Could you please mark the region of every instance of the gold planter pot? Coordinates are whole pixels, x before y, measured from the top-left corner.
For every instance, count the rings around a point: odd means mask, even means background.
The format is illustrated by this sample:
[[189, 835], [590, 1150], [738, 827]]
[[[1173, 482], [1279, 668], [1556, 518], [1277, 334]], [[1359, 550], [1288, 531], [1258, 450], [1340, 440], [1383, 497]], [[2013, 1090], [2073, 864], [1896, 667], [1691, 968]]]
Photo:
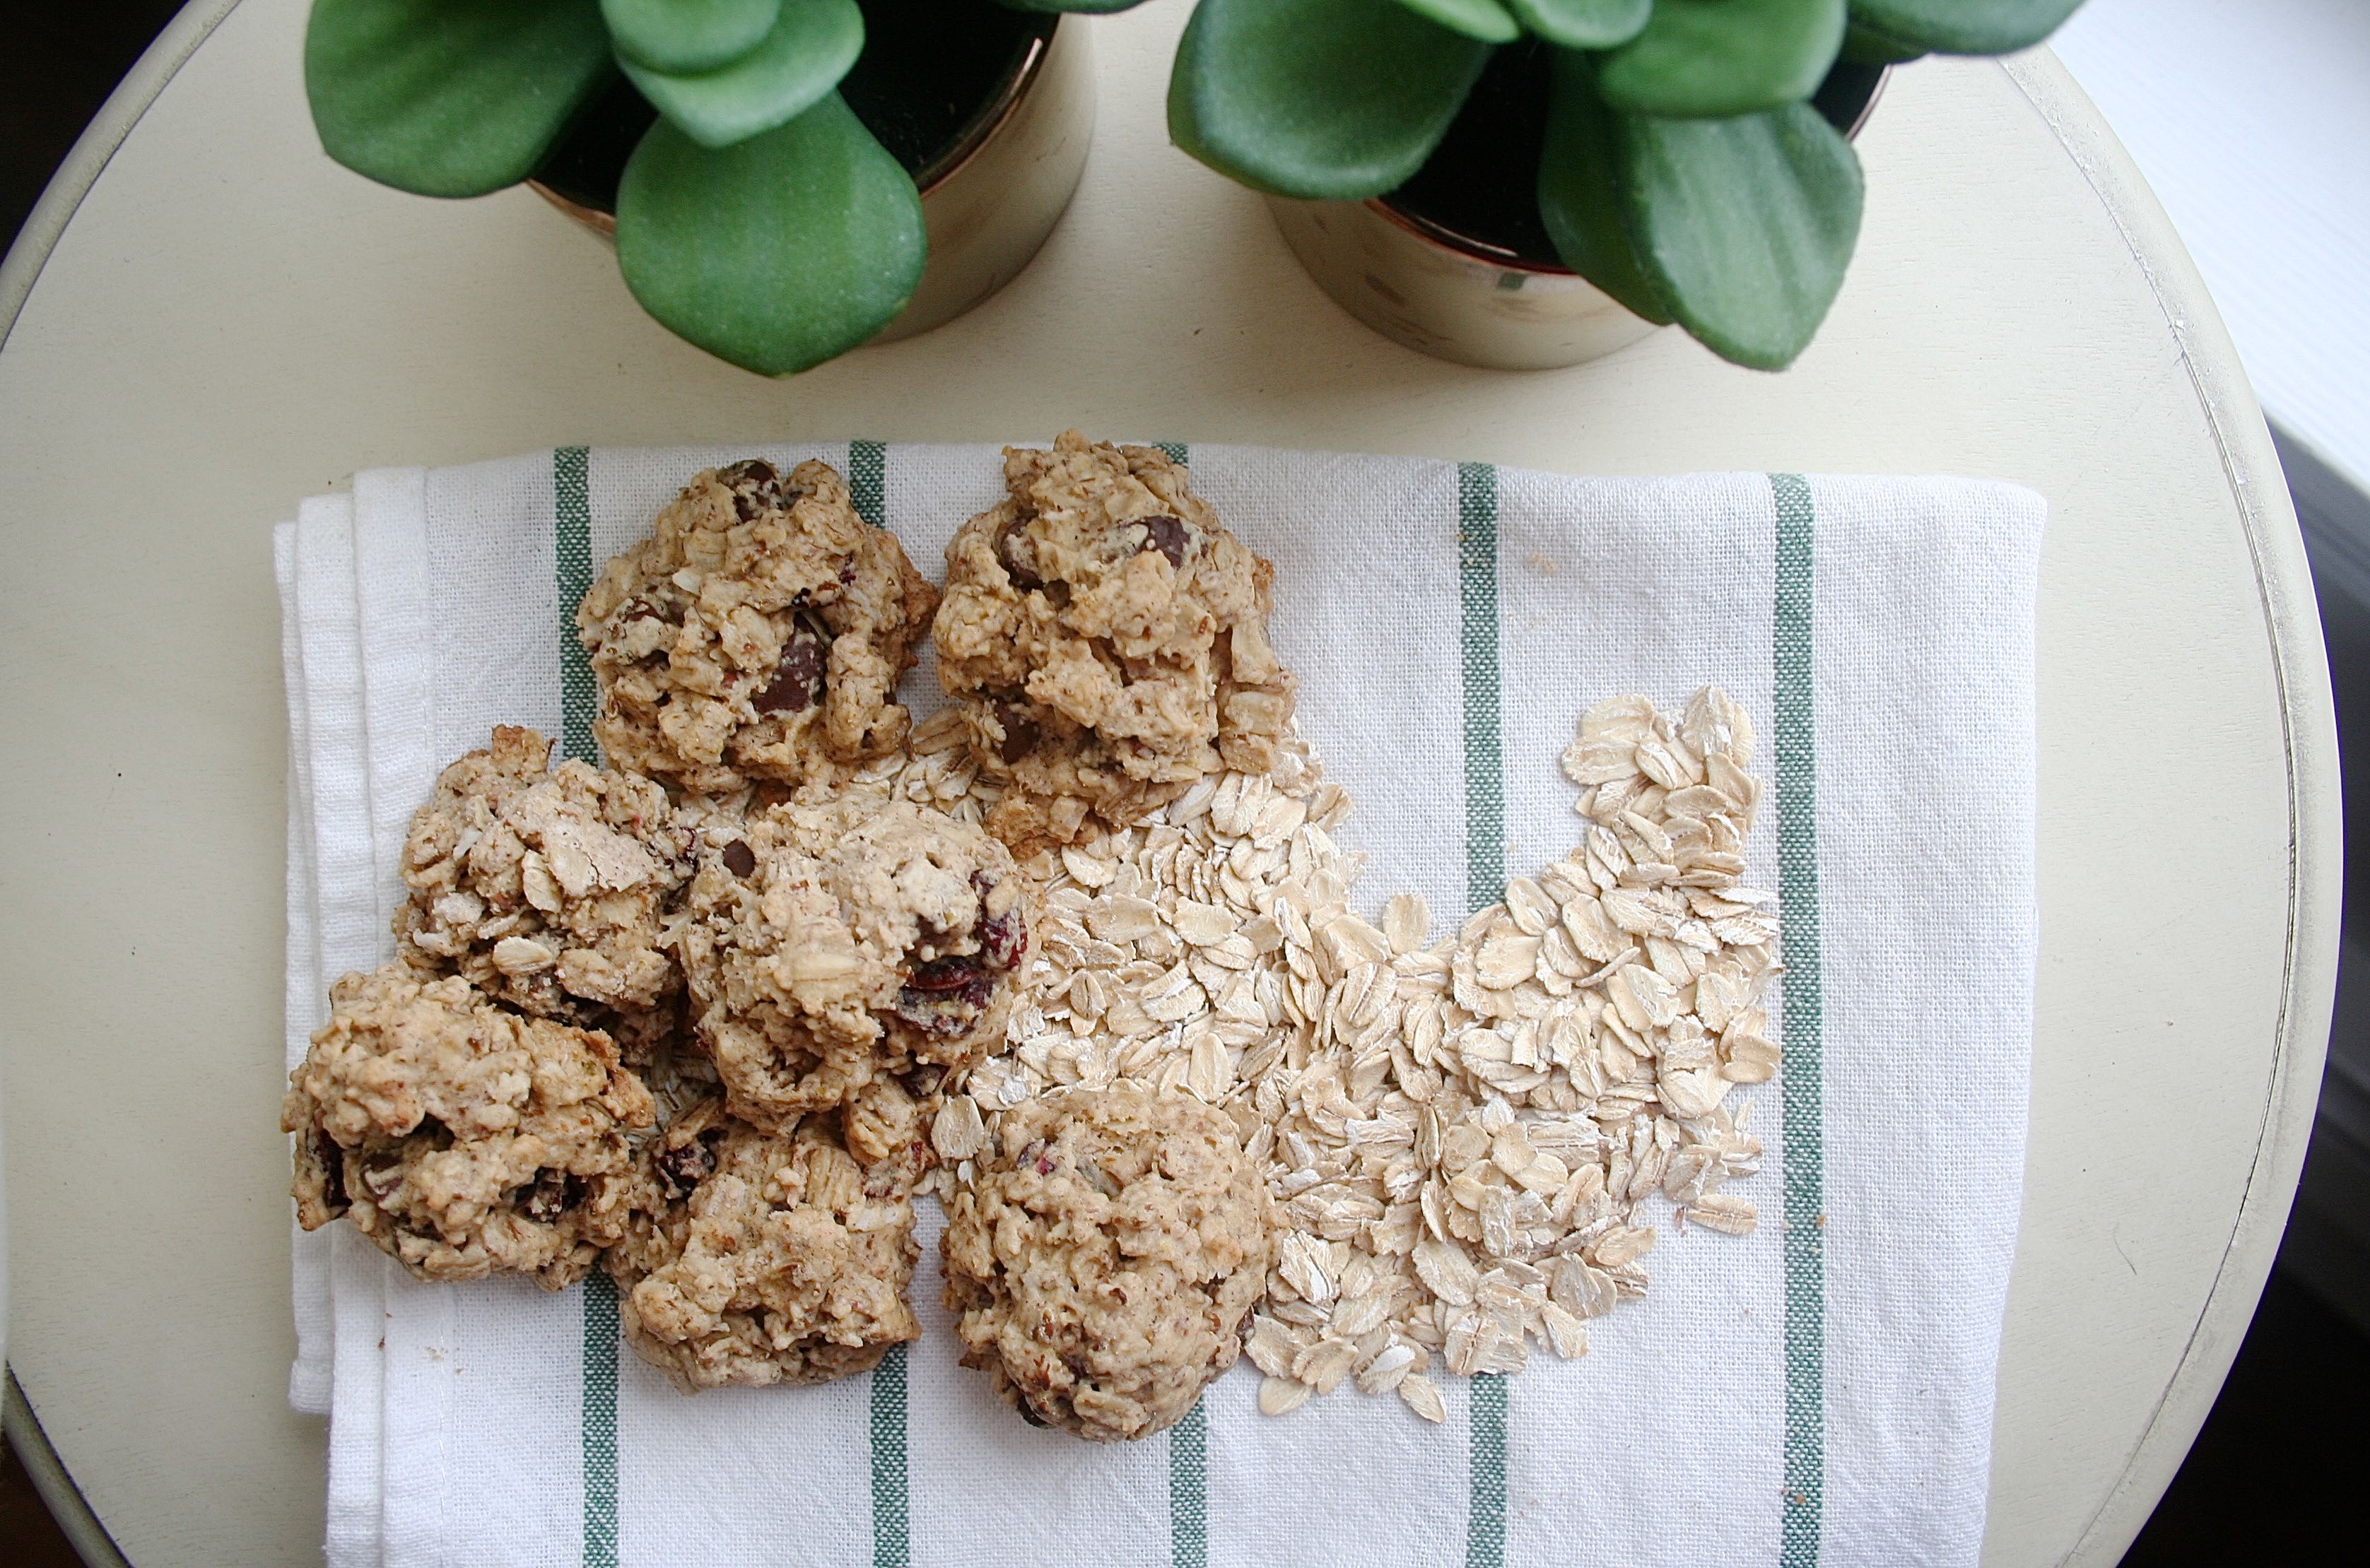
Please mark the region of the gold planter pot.
[[[1443, 360], [1486, 368], [1528, 370], [1567, 367], [1608, 354], [1659, 330], [1569, 269], [1535, 262], [1505, 248], [1395, 209], [1385, 197], [1361, 202], [1306, 200], [1270, 195], [1266, 200], [1279, 231], [1306, 272], [1336, 303], [1370, 327], [1411, 349]], [[1857, 136], [1880, 96], [1886, 74], [1880, 73], [1850, 113], [1847, 135]]]
[[[1084, 172], [1095, 120], [1094, 76], [1088, 30], [1078, 17], [1064, 16], [1047, 40], [1034, 43], [995, 97], [973, 117], [956, 144], [916, 174], [929, 253], [922, 277], [905, 308], [871, 342], [886, 342], [915, 336], [956, 318], [986, 300], [1018, 275], [1039, 250], [1066, 209]], [[614, 241], [615, 214], [569, 199], [537, 180], [526, 182], [558, 210]]]

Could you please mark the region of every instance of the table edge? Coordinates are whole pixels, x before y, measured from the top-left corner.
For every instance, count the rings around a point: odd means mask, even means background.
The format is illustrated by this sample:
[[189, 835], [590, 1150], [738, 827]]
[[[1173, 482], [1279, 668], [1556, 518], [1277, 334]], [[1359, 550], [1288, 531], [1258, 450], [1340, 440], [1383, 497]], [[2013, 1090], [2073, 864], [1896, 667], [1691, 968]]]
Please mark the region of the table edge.
[[132, 1568], [81, 1493], [40, 1425], [12, 1369], [6, 1374], [5, 1407], [0, 1407], [0, 1426], [46, 1507], [87, 1568]]
[[2332, 690], [2302, 536], [2268, 424], [2211, 294], [2169, 216], [2101, 114], [2053, 52], [2042, 47], [2000, 62], [2004, 71], [2068, 153], [2117, 229], [2159, 305], [2212, 434], [2238, 516], [2256, 585], [2278, 697], [2288, 795], [2288, 917], [2273, 1066], [2260, 1112], [2255, 1155], [2217, 1273], [2171, 1377], [2123, 1464], [2060, 1562], [2111, 1568], [2139, 1533], [2186, 1456], [2230, 1368], [2267, 1280], [2296, 1189], [2311, 1127], [2333, 1004], [2341, 912], [2342, 825]]
[[239, 0], [189, 0], [113, 90], [75, 143], [31, 211], [0, 264], [0, 349], [5, 345], [49, 258], [80, 204], [130, 132], [186, 62], [236, 6]]

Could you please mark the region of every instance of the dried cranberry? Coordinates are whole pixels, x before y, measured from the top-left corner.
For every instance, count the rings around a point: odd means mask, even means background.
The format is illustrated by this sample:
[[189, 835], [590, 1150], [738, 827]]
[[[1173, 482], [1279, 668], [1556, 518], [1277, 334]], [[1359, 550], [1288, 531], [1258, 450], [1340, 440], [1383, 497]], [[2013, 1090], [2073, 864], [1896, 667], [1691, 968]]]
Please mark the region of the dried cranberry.
[[771, 682], [753, 699], [755, 707], [760, 713], [801, 712], [821, 700], [827, 660], [823, 640], [802, 627], [794, 630], [785, 646]]
[[915, 967], [905, 983], [908, 989], [927, 992], [943, 992], [958, 990], [968, 985], [977, 973], [977, 961], [971, 956], [953, 956], [926, 962]]
[[716, 1151], [709, 1142], [696, 1139], [669, 1148], [653, 1157], [653, 1167], [667, 1197], [677, 1202], [685, 1196], [715, 1170], [717, 1162]]
[[315, 1156], [324, 1173], [324, 1201], [330, 1208], [342, 1212], [350, 1206], [351, 1200], [345, 1185], [344, 1169], [344, 1150], [325, 1129], [315, 1129]]
[[1156, 550], [1168, 559], [1173, 567], [1182, 569], [1186, 547], [1186, 532], [1182, 521], [1173, 516], [1158, 515], [1135, 521], [1145, 530], [1146, 538], [1139, 552]]
[[725, 845], [720, 853], [720, 859], [725, 867], [736, 877], [746, 878], [756, 869], [756, 858], [753, 850], [744, 841], [735, 840]]
[[939, 960], [919, 967], [909, 982], [900, 989], [894, 1009], [896, 1016], [935, 1036], [952, 1037], [964, 1034], [978, 1023], [979, 1015], [993, 994], [994, 978], [977, 967], [976, 957], [966, 956]]
[[1002, 968], [1013, 968], [1027, 950], [1029, 938], [1023, 916], [1018, 907], [1003, 915], [985, 919], [979, 923], [978, 933], [983, 951], [990, 962]]
[[520, 1203], [522, 1212], [529, 1219], [546, 1224], [556, 1223], [565, 1212], [581, 1201], [585, 1189], [584, 1181], [572, 1173], [554, 1168], [541, 1170]]

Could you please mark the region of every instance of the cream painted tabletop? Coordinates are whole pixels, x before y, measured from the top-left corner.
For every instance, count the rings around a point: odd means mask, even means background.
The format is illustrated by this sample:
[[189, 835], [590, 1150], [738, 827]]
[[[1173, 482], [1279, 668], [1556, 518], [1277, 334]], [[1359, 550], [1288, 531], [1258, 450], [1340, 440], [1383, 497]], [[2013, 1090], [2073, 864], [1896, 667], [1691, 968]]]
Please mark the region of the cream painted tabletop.
[[1743, 469], [1962, 474], [2020, 480], [2050, 498], [2039, 624], [2041, 965], [2029, 1177], [2004, 1340], [1986, 1563], [2114, 1562], [2203, 1421], [2251, 1313], [2286, 1216], [2318, 1087], [2336, 960], [2340, 843], [2331, 701], [2302, 547], [2265, 427], [2211, 302], [2151, 195], [2054, 59], [1925, 63], [1898, 74], [1861, 141], [1869, 216], [1849, 281], [1815, 346], [1783, 376], [1731, 369], [1673, 331], [1578, 370], [1507, 374], [1432, 362], [1375, 336], [1332, 306], [1294, 266], [1259, 200], [1166, 146], [1161, 85], [1186, 6], [1168, 0], [1093, 24], [1102, 116], [1084, 187], [1055, 236], [1018, 282], [955, 325], [779, 383], [749, 377], [676, 341], [633, 307], [607, 250], [524, 191], [444, 204], [374, 188], [318, 153], [298, 84], [305, 0], [199, 0], [110, 102], [0, 273], [0, 978], [10, 1359], [24, 1391], [9, 1425], [100, 1555], [65, 1478], [132, 1563], [251, 1565], [318, 1560], [325, 1430], [283, 1402], [290, 1331], [284, 1140], [273, 1127], [281, 1075], [283, 709], [268, 531], [299, 498], [374, 464], [463, 462], [564, 442], [1043, 439], [1072, 421], [1188, 439], [1431, 454], [1595, 475]]

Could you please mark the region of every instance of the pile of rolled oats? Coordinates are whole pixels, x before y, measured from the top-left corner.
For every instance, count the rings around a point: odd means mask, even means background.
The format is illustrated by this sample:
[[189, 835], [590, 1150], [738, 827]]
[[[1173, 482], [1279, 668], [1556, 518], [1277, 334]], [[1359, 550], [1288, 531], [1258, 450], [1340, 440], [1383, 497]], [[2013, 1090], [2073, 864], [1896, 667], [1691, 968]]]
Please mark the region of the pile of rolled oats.
[[[1728, 1092], [1772, 1078], [1778, 1061], [1760, 998], [1777, 966], [1772, 896], [1741, 885], [1758, 797], [1750, 721], [1725, 694], [1707, 687], [1675, 717], [1634, 696], [1592, 707], [1563, 760], [1586, 825], [1581, 845], [1439, 938], [1421, 898], [1395, 895], [1373, 924], [1348, 903], [1363, 860], [1333, 841], [1352, 803], [1294, 740], [1271, 774], [1210, 776], [1144, 824], [1033, 862], [1046, 892], [1027, 996], [1012, 1015], [1009, 1051], [979, 1066], [934, 1122], [939, 1185], [962, 1184], [1007, 1109], [1066, 1085], [1132, 1082], [1190, 1093], [1231, 1113], [1279, 1203], [1285, 1231], [1247, 1351], [1264, 1375], [1260, 1408], [1278, 1415], [1351, 1380], [1369, 1394], [1393, 1390], [1425, 1420], [1445, 1419], [1433, 1363], [1455, 1374], [1519, 1372], [1534, 1338], [1560, 1357], [1585, 1353], [1585, 1321], [1644, 1292], [1658, 1217], [1742, 1236], [1756, 1224], [1755, 1206], [1723, 1185], [1755, 1173], [1761, 1147]], [[931, 722], [870, 783], [974, 820], [989, 807], [951, 723]]]

